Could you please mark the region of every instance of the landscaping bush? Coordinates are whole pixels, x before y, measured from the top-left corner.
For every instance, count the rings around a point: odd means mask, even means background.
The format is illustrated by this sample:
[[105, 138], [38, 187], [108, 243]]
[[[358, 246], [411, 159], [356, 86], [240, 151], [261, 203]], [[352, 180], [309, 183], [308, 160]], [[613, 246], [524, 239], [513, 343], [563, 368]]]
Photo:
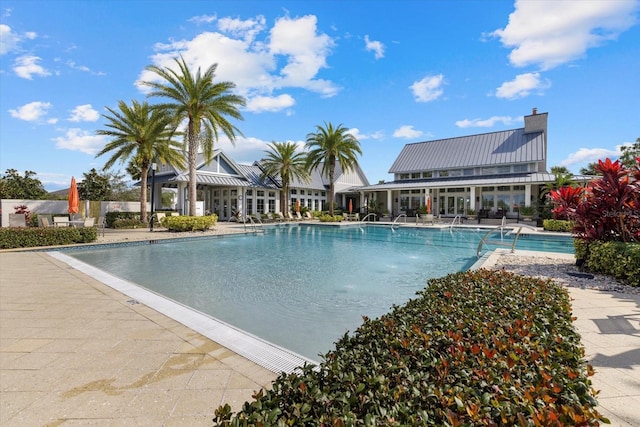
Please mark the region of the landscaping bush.
[[172, 231], [180, 232], [187, 231], [204, 231], [216, 225], [218, 218], [216, 214], [205, 216], [170, 216], [161, 219], [161, 225]]
[[235, 415], [228, 405], [218, 407], [213, 421], [216, 426], [281, 425], [332, 426], [379, 425], [391, 426], [446, 425], [452, 426], [471, 425], [597, 425], [599, 421], [609, 422], [594, 409], [597, 404], [589, 376], [594, 373], [584, 360], [584, 350], [572, 325], [570, 300], [567, 291], [553, 281], [520, 276], [505, 272], [480, 270], [454, 274], [429, 281], [429, 286], [414, 299], [376, 320], [366, 319], [351, 337], [346, 335], [337, 342], [335, 350], [326, 354], [318, 367], [306, 365], [296, 373], [282, 374], [273, 382], [271, 390], [261, 391]]
[[342, 215], [336, 215], [332, 216], [327, 214], [323, 214], [319, 216], [318, 217], [319, 221], [322, 222], [340, 222], [344, 219]]
[[143, 222], [138, 218], [119, 218], [112, 221], [111, 227], [115, 229], [126, 229], [147, 228], [151, 226], [147, 223]]
[[583, 265], [588, 271], [601, 273], [613, 276], [631, 286], [640, 287], [640, 243], [630, 243], [610, 241], [606, 242], [597, 241], [589, 242], [575, 239], [580, 243], [573, 242], [576, 249], [576, 258], [585, 260]]
[[107, 212], [105, 218], [106, 226], [109, 228], [114, 228], [114, 223], [118, 220], [138, 220], [139, 224], [141, 216], [139, 212]]
[[41, 227], [31, 227], [27, 228], [0, 228], [0, 249], [7, 249], [48, 246], [65, 245], [93, 242], [97, 240], [97, 229], [94, 227], [75, 228], [71, 227], [58, 228], [54, 227], [45, 228]]
[[568, 220], [546, 219], [543, 222], [543, 227], [545, 231], [564, 232], [571, 232], [574, 226], [573, 222]]

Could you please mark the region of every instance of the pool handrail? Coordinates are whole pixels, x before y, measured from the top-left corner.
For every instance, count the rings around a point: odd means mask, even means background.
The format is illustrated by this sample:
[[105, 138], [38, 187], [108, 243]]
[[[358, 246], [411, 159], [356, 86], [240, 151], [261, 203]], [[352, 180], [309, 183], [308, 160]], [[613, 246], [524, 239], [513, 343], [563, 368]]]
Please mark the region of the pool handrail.
[[377, 219], [377, 215], [374, 213], [371, 213], [367, 214], [362, 220], [361, 218], [361, 222], [365, 222], [371, 215], [374, 219], [374, 222], [376, 217]]
[[476, 255], [478, 257], [480, 257], [483, 245], [484, 244], [492, 244], [494, 245], [511, 247], [511, 253], [515, 252], [515, 249], [519, 236], [524, 225], [520, 225], [517, 230], [517, 232], [512, 243], [501, 241], [491, 240], [487, 240], [488, 236], [494, 232], [499, 229], [501, 232], [501, 237], [503, 231], [505, 227], [502, 225], [490, 229], [481, 238], [477, 248]]
[[252, 233], [257, 234], [258, 228], [256, 227], [260, 226], [261, 231], [264, 231], [263, 227], [262, 229], [263, 224], [260, 218], [256, 217], [255, 219], [259, 222], [258, 223], [254, 222], [254, 217], [249, 215], [244, 217], [244, 222], [243, 220], [245, 232], [247, 231], [247, 218], [252, 226], [253, 231], [254, 232]]
[[450, 232], [453, 228], [456, 222], [456, 220], [458, 221], [458, 225], [460, 225], [462, 224], [461, 219], [461, 215], [458, 214], [457, 216], [456, 214], [452, 221], [449, 227]]

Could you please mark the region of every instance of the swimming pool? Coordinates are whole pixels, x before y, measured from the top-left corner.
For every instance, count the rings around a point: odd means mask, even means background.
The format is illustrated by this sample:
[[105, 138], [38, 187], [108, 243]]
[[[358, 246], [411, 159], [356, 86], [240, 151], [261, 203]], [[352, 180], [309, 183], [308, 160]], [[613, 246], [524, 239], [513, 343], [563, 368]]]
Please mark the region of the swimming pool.
[[[73, 257], [109, 273], [137, 284], [313, 360], [333, 348], [333, 343], [346, 332], [355, 330], [361, 323], [363, 315], [374, 318], [388, 312], [393, 305], [403, 304], [425, 286], [428, 279], [467, 269], [477, 260], [476, 251], [480, 238], [487, 230], [461, 230], [368, 226], [331, 227], [305, 225], [266, 228], [264, 233], [214, 238], [198, 238], [178, 242], [160, 241], [156, 244], [134, 245], [67, 252]], [[561, 252], [571, 252], [571, 239], [544, 239], [521, 236], [517, 248]]]

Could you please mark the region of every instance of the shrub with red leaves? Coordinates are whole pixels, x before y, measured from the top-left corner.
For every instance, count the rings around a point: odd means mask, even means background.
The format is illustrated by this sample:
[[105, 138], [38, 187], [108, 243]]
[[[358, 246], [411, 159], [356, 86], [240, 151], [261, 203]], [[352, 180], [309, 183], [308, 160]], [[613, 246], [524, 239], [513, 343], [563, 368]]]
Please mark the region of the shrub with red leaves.
[[[576, 222], [573, 230], [577, 237], [589, 241], [597, 240], [602, 241], [640, 242], [640, 157], [638, 163], [633, 169], [628, 169], [619, 161], [613, 162], [609, 159], [598, 162], [597, 169], [602, 176], [590, 182], [582, 200], [573, 208], [567, 206], [566, 211], [570, 213], [570, 217]], [[561, 212], [563, 205], [558, 205]], [[560, 195], [554, 196], [561, 199]]]

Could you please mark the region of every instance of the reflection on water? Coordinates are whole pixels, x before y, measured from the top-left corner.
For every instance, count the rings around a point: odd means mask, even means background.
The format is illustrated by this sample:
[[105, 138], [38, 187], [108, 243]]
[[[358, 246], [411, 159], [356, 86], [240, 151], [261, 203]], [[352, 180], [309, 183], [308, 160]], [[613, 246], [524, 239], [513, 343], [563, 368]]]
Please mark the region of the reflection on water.
[[[302, 227], [278, 227], [262, 234], [173, 242], [73, 252], [70, 255], [110, 273], [140, 285], [274, 343], [315, 360], [333, 348], [333, 343], [347, 331], [353, 331], [361, 324], [362, 315], [374, 318], [388, 312], [392, 305], [404, 303], [425, 286], [428, 279], [467, 269], [476, 259], [475, 254], [482, 231], [458, 231], [402, 228], [394, 230], [384, 227]], [[539, 249], [559, 242], [537, 242], [527, 249]]]

